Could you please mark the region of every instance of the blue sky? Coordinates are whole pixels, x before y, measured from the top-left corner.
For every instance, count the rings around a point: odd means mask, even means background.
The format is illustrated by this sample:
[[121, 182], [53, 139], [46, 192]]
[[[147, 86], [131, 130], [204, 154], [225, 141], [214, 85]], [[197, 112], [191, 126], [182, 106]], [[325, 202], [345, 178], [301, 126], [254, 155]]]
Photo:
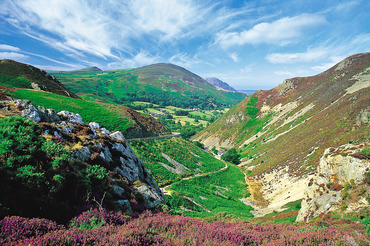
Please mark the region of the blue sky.
[[203, 77], [216, 77], [228, 83], [236, 89], [270, 89], [281, 83], [286, 78], [315, 75], [329, 68], [349, 55], [370, 51], [370, 0], [364, 0], [250, 0], [246, 1], [170, 0], [108, 0], [102, 1], [88, 0], [0, 0], [0, 58], [7, 58], [30, 64], [48, 70], [72, 70], [90, 66], [97, 66], [105, 70], [138, 67], [160, 62], [177, 64]]

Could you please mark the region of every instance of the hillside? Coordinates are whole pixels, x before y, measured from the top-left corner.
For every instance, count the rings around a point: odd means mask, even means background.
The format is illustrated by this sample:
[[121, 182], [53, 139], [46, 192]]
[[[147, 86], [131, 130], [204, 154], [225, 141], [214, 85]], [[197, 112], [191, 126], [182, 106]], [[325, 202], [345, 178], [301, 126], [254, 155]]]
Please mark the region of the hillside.
[[264, 198], [269, 197], [270, 201], [275, 198], [283, 201], [279, 206], [292, 201], [302, 199], [304, 187], [310, 178], [309, 174], [314, 172], [326, 148], [337, 147], [344, 144], [361, 142], [369, 140], [370, 78], [370, 52], [351, 56], [342, 61], [323, 73], [311, 77], [287, 79], [280, 85], [270, 91], [258, 91], [234, 107], [203, 131], [197, 134], [194, 139], [200, 141], [210, 148], [214, 146], [218, 148], [237, 148], [242, 157], [242, 165], [252, 171], [251, 184], [255, 178]]
[[181, 67], [171, 64], [159, 63], [139, 68], [124, 70], [114, 70], [110, 71], [78, 73], [74, 72], [53, 73], [67, 88], [86, 100], [107, 102], [127, 105], [131, 102], [136, 101], [150, 102], [162, 106], [173, 106], [185, 108], [200, 108], [204, 109], [208, 108], [232, 106], [246, 97], [243, 93], [219, 91], [213, 86], [197, 75]]
[[17, 100], [1, 106], [0, 111], [14, 103], [26, 117], [15, 116], [0, 118], [0, 183], [2, 188], [0, 192], [0, 217], [11, 215], [30, 217], [40, 217], [65, 222], [88, 208], [98, 205], [128, 214], [150, 208], [154, 208], [164, 202], [164, 197], [153, 177], [146, 170], [142, 161], [138, 159], [119, 131], [110, 133], [108, 129], [101, 128], [96, 122], [82, 124], [84, 119], [79, 115], [72, 112], [62, 111], [57, 113], [53, 110], [47, 110], [43, 117], [43, 122], [36, 122], [27, 118], [33, 119], [34, 114], [27, 114], [31, 110], [43, 110], [40, 106], [33, 104], [26, 100]]
[[[8, 101], [15, 99], [25, 99], [45, 108], [52, 108], [58, 111], [66, 110], [78, 113], [86, 120], [98, 122], [102, 126], [115, 131], [119, 130], [128, 138], [150, 137], [169, 133], [168, 129], [158, 121], [152, 117], [139, 113], [128, 107], [98, 102], [87, 101], [83, 100], [71, 92], [52, 76], [40, 69], [29, 65], [9, 60], [3, 60], [0, 64], [0, 100]], [[20, 115], [20, 110], [14, 107], [10, 107], [7, 111], [1, 109], [0, 116]]]
[[0, 86], [12, 87], [34, 89], [46, 91], [65, 96], [75, 98], [79, 97], [69, 91], [53, 76], [52, 76], [43, 70], [30, 65], [21, 63], [11, 60], [4, 59], [0, 61]]
[[206, 81], [211, 84], [215, 86], [221, 90], [232, 91], [236, 92], [236, 90], [232, 87], [226, 83], [220, 80], [221, 79], [213, 78], [205, 78]]

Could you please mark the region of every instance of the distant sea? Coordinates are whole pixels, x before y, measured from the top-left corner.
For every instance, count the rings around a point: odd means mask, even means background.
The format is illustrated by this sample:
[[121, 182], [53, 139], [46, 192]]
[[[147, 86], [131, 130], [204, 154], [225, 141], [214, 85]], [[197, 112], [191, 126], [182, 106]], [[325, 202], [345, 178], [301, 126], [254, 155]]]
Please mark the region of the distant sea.
[[238, 90], [239, 92], [243, 92], [247, 94], [248, 95], [250, 95], [257, 91], [258, 90]]

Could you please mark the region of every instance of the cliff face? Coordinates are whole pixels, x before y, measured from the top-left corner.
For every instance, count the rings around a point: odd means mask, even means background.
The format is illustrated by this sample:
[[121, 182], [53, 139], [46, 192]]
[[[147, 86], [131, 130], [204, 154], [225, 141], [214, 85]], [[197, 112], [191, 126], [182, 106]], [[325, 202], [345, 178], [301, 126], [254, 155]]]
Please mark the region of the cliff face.
[[370, 186], [366, 181], [366, 176], [370, 169], [370, 160], [362, 157], [361, 152], [366, 146], [370, 146], [369, 142], [361, 144], [351, 144], [343, 145], [337, 148], [330, 148], [326, 149], [315, 174], [313, 178], [309, 180], [302, 203], [302, 207], [297, 217], [297, 221], [308, 221], [313, 218], [318, 216], [323, 213], [327, 213], [331, 211], [340, 210], [347, 212], [352, 212], [369, 206], [369, 201], [365, 199], [369, 193]]
[[[52, 109], [48, 109], [38, 106], [27, 100], [8, 100], [0, 102], [0, 113], [7, 110], [8, 116], [11, 111], [13, 115], [20, 115], [38, 122], [41, 127], [43, 132], [42, 137], [49, 141], [60, 143], [66, 148], [71, 157], [71, 161], [74, 165], [90, 167], [104, 167], [109, 173], [107, 186], [105, 188], [104, 194], [97, 194], [97, 191], [92, 190], [87, 194], [80, 194], [83, 199], [96, 205], [97, 199], [100, 206], [106, 206], [118, 209], [128, 213], [141, 210], [154, 208], [164, 202], [164, 196], [159, 188], [157, 183], [149, 173], [142, 162], [135, 154], [131, 148], [127, 143], [122, 133], [118, 131], [112, 133], [107, 129], [100, 127], [98, 123], [92, 121], [88, 124], [84, 124], [82, 117], [78, 114], [66, 111], [56, 112]], [[85, 206], [89, 204], [79, 204]], [[77, 172], [72, 170], [68, 171]]]

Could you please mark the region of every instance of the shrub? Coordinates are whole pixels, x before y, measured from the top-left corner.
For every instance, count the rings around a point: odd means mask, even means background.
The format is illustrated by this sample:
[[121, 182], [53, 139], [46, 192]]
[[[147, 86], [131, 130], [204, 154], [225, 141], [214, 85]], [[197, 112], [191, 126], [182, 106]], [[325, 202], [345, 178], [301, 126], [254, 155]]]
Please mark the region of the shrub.
[[105, 168], [98, 165], [94, 165], [92, 166], [88, 166], [86, 169], [86, 173], [88, 178], [92, 178], [100, 180], [103, 180], [107, 178], [108, 176], [108, 172]]
[[58, 225], [53, 221], [45, 219], [37, 219], [39, 218], [28, 219], [16, 216], [7, 217], [3, 218], [0, 222], [0, 244], [1, 242], [1, 238], [3, 239], [3, 243], [17, 241], [23, 239], [32, 237], [41, 236], [47, 233], [47, 232], [59, 229], [63, 229], [63, 227]]
[[370, 185], [370, 171], [368, 171], [365, 175], [365, 182]]
[[204, 149], [204, 144], [198, 141], [193, 141], [193, 144], [202, 149]]
[[239, 164], [240, 162], [240, 156], [241, 158], [240, 154], [237, 153], [236, 149], [230, 149], [228, 152], [221, 156], [221, 160], [222, 159], [229, 162], [236, 164]]
[[362, 156], [362, 158], [364, 158], [369, 159], [370, 157], [370, 146], [366, 146], [361, 152]]
[[121, 212], [117, 212], [109, 211], [103, 208], [95, 208], [87, 211], [72, 219], [69, 224], [69, 227], [72, 228], [74, 227], [82, 229], [91, 229], [99, 227], [105, 225], [122, 225], [129, 221], [129, 217], [125, 215]]

